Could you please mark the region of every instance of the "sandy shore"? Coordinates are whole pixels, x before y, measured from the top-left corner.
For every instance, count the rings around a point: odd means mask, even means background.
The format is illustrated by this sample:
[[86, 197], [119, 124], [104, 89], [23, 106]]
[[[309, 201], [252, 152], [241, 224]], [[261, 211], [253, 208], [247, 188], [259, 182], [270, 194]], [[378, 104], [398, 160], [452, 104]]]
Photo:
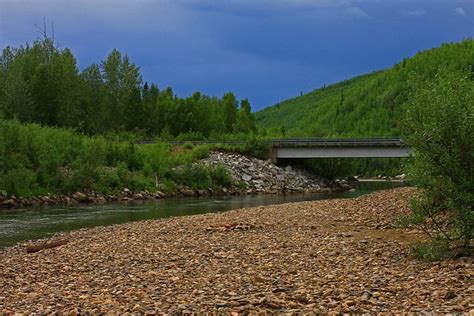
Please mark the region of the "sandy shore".
[[73, 314], [88, 312], [124, 312], [159, 313], [214, 312], [221, 313], [263, 311], [275, 313], [328, 312], [384, 312], [389, 311], [474, 312], [473, 259], [464, 258], [436, 263], [422, 263], [413, 259], [407, 249], [407, 244], [423, 239], [416, 231], [396, 229], [393, 224], [396, 215], [407, 211], [407, 200], [414, 190], [409, 187], [375, 193], [355, 199], [303, 202], [238, 210], [222, 213], [173, 218], [82, 230], [56, 237], [69, 243], [27, 255], [25, 245], [19, 245], [0, 253], [0, 312], [45, 312], [60, 311]]

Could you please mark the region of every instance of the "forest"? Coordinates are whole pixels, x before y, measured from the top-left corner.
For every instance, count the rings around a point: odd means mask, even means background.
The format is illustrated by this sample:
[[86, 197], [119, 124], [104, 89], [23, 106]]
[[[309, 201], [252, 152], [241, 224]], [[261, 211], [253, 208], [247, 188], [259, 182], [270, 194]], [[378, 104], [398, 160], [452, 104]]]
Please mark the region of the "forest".
[[257, 125], [261, 133], [270, 137], [357, 137], [404, 136], [405, 131], [403, 123], [407, 105], [411, 101], [416, 82], [421, 80], [434, 81], [439, 68], [445, 68], [449, 71], [454, 72], [472, 73], [474, 69], [474, 40], [467, 39], [457, 43], [444, 44], [440, 47], [420, 52], [413, 57], [404, 59], [389, 69], [360, 76], [331, 85], [326, 86], [299, 97], [284, 101], [255, 113]]
[[156, 84], [143, 82], [140, 70], [128, 57], [115, 49], [100, 63], [91, 65], [80, 72], [74, 54], [68, 49], [59, 49], [49, 36], [17, 48], [5, 47], [0, 57], [0, 111], [6, 119], [16, 119], [21, 122], [36, 123], [46, 126], [69, 128], [86, 135], [131, 133], [144, 137], [159, 136], [164, 139], [180, 137], [184, 139], [199, 139], [220, 137], [224, 134], [250, 134], [256, 131], [249, 101], [245, 99], [238, 101], [232, 92], [225, 93], [221, 98], [207, 96], [197, 92], [186, 98], [178, 98], [170, 87], [160, 89]]

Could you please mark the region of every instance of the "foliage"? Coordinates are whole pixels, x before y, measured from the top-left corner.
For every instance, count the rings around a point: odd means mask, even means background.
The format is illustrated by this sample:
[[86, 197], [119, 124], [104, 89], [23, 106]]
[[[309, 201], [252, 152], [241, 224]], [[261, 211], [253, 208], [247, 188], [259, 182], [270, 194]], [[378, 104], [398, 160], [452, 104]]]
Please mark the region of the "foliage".
[[312, 170], [317, 173], [330, 179], [340, 178], [344, 178], [348, 176], [355, 175], [366, 177], [381, 175], [390, 176], [398, 175], [403, 173], [399, 158], [328, 158], [326, 159], [307, 159], [302, 163], [310, 170]]
[[[240, 135], [242, 136], [224, 138], [224, 139], [219, 140], [223, 143], [218, 143], [210, 147], [214, 150], [219, 150], [229, 152], [233, 152], [262, 159], [267, 159], [270, 148], [267, 139], [253, 136], [249, 137], [245, 137], [244, 135]], [[234, 139], [238, 141], [238, 143], [233, 143]]]
[[203, 189], [223, 187], [230, 187], [232, 184], [232, 180], [225, 167], [221, 166], [214, 167], [216, 168], [203, 165], [187, 165], [181, 168], [176, 168], [173, 172], [172, 179], [177, 183], [181, 183], [193, 189]]
[[414, 244], [410, 246], [411, 250], [416, 257], [425, 261], [431, 262], [435, 261], [439, 261], [448, 258], [453, 255], [453, 251], [451, 250], [448, 242], [444, 239], [434, 238], [430, 243], [426, 244], [420, 243]]
[[245, 134], [254, 133], [256, 129], [248, 100], [238, 101], [231, 92], [225, 93], [222, 99], [206, 96], [198, 92], [187, 98], [178, 98], [170, 87], [161, 90], [154, 84], [143, 83], [139, 68], [125, 56], [115, 49], [99, 64], [93, 64], [80, 72], [77, 66], [75, 57], [69, 49], [58, 49], [50, 38], [45, 38], [17, 48], [6, 47], [0, 56], [0, 110], [6, 119], [17, 119], [22, 122], [33, 122], [51, 126], [70, 128], [89, 135], [132, 132], [143, 137], [160, 136], [164, 139], [174, 138], [181, 134], [189, 140], [205, 139], [212, 134], [231, 133], [236, 132]]
[[411, 85], [408, 79], [413, 72], [419, 77], [429, 80], [436, 74], [438, 67], [443, 66], [452, 71], [474, 68], [474, 40], [468, 39], [458, 43], [450, 44], [444, 44], [440, 47], [418, 53], [412, 58], [406, 59], [389, 69], [357, 77], [318, 89], [302, 96], [284, 101], [255, 113], [256, 122], [260, 132], [265, 134], [269, 137], [353, 137], [360, 136], [364, 137], [399, 136], [403, 133], [401, 122], [404, 116], [404, 106], [411, 98], [409, 93]]
[[[174, 191], [176, 187], [186, 185], [196, 188], [202, 188], [231, 185], [230, 177], [225, 169], [219, 166], [215, 168], [196, 168], [190, 166], [193, 162], [208, 156], [210, 147], [197, 145], [186, 148], [176, 148], [166, 143], [160, 142], [144, 145], [137, 145], [132, 141], [118, 141], [111, 137], [96, 136], [88, 137], [70, 130], [40, 126], [36, 124], [23, 124], [14, 120], [0, 120], [0, 190], [19, 196], [29, 196], [60, 193], [70, 193], [79, 190], [91, 190], [104, 193], [117, 192], [126, 187], [134, 191], [143, 190], [157, 191], [156, 182], [160, 183], [165, 190]], [[178, 166], [184, 166], [182, 171], [176, 172]]]
[[[412, 213], [404, 219], [407, 224], [417, 225], [433, 237], [437, 244], [447, 243], [452, 248], [465, 252], [471, 245], [474, 233], [474, 108], [474, 86], [472, 68], [464, 70], [454, 71], [446, 67], [442, 67], [435, 76], [434, 80], [420, 80], [418, 76], [414, 76], [413, 85], [415, 89], [413, 98], [408, 109], [405, 127], [409, 136], [406, 140], [414, 152], [414, 157], [408, 167], [408, 174], [413, 183], [420, 189], [421, 193], [412, 203]], [[427, 245], [433, 249], [439, 249], [439, 246]]]

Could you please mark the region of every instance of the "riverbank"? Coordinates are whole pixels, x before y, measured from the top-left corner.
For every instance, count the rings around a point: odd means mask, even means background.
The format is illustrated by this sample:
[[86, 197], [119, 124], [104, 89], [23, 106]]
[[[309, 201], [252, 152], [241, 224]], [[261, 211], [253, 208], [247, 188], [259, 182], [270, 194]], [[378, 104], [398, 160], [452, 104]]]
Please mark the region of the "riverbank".
[[[187, 167], [196, 169], [215, 170], [221, 167], [225, 169], [229, 176], [230, 186], [213, 187], [194, 189], [188, 186], [173, 184], [173, 191], [165, 190], [163, 183], [156, 179], [157, 190], [152, 192], [147, 190], [133, 191], [128, 188], [124, 188], [120, 192], [105, 194], [89, 190], [80, 191], [70, 194], [51, 194], [26, 198], [0, 193], [0, 208], [17, 208], [62, 205], [72, 206], [79, 204], [97, 204], [159, 199], [167, 198], [209, 196], [269, 194], [316, 193], [327, 193], [338, 191], [348, 190], [352, 188], [347, 182], [332, 182], [324, 178], [300, 168], [288, 166], [280, 167], [267, 160], [244, 156], [240, 154], [215, 151], [206, 158], [201, 159], [190, 166], [178, 166], [173, 170], [178, 172]], [[183, 177], [192, 177], [188, 169], [188, 173], [184, 173]]]
[[409, 243], [423, 239], [417, 231], [395, 229], [394, 220], [397, 215], [407, 211], [407, 200], [414, 190], [409, 187], [375, 193], [354, 199], [347, 199], [304, 202], [244, 209], [222, 213], [173, 218], [82, 230], [57, 236], [50, 241], [67, 240], [66, 244], [27, 255], [25, 245], [19, 245], [0, 253], [0, 311], [48, 312], [52, 311], [75, 312], [139, 312], [156, 311], [174, 313], [189, 311], [216, 311], [222, 313], [265, 310], [273, 312], [307, 312], [312, 311], [363, 312], [409, 311], [468, 312], [473, 308], [472, 259], [449, 260], [439, 263], [422, 263], [413, 259], [406, 248]]

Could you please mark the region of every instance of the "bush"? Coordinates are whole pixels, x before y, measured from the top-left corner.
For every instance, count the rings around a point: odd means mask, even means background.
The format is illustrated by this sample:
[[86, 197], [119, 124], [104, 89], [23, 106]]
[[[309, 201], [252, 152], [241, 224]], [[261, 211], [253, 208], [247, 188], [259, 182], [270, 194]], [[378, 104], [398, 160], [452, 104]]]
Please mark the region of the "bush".
[[214, 185], [215, 186], [230, 187], [232, 184], [232, 179], [230, 175], [225, 167], [221, 165], [216, 166], [212, 171], [211, 169], [211, 180]]
[[435, 261], [439, 261], [450, 257], [453, 255], [453, 251], [450, 248], [450, 246], [446, 239], [442, 239], [435, 238], [431, 242], [427, 243], [420, 243], [411, 245], [411, 250], [417, 258], [430, 262]]
[[[126, 136], [89, 137], [64, 129], [44, 127], [34, 124], [21, 124], [17, 121], [0, 120], [0, 190], [23, 197], [53, 193], [71, 193], [78, 190], [92, 190], [104, 193], [114, 193], [126, 187], [132, 190], [156, 190], [156, 178], [165, 185], [165, 190], [169, 192], [175, 189], [173, 168], [183, 164], [187, 173], [180, 175], [176, 183], [187, 183], [196, 188], [212, 186], [214, 181], [209, 170], [194, 169], [190, 167], [193, 162], [208, 156], [209, 146], [193, 146], [188, 150], [172, 152], [170, 144], [160, 142], [144, 145], [136, 145], [131, 140], [119, 141]], [[219, 181], [225, 182], [224, 177], [220, 175]]]
[[232, 179], [229, 174], [225, 167], [221, 166], [211, 167], [204, 165], [186, 165], [176, 169], [173, 174], [172, 179], [174, 183], [186, 186], [196, 190], [200, 189], [204, 189], [221, 187], [230, 187], [232, 184]]
[[474, 232], [474, 115], [474, 86], [470, 72], [456, 72], [440, 69], [434, 81], [428, 83], [422, 82], [415, 82], [416, 89], [414, 94], [413, 101], [407, 112], [406, 127], [408, 134], [407, 141], [413, 152], [413, 158], [408, 167], [408, 175], [410, 179], [420, 190], [420, 195], [413, 200], [411, 207], [412, 211], [410, 215], [403, 220], [408, 224], [415, 225], [419, 227], [432, 237], [433, 244], [427, 247], [434, 253], [439, 253], [439, 245], [444, 244], [448, 245], [452, 255], [469, 252], [472, 247], [472, 240]]

